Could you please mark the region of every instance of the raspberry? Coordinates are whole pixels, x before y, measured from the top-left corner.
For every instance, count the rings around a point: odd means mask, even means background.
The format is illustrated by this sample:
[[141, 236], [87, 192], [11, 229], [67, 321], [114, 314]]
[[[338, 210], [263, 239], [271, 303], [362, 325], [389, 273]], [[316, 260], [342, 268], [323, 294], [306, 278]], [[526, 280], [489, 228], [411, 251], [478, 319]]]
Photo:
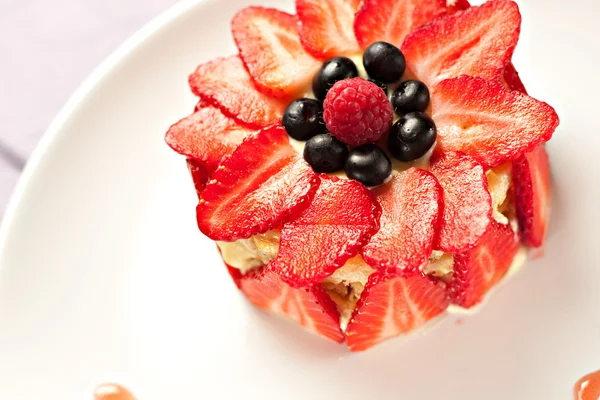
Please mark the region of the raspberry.
[[393, 118], [393, 112], [392, 107], [384, 91], [375, 84], [361, 78], [354, 78], [337, 81], [329, 91], [324, 102], [324, 119], [329, 132], [343, 142], [352, 146], [356, 146], [377, 141], [391, 129]]

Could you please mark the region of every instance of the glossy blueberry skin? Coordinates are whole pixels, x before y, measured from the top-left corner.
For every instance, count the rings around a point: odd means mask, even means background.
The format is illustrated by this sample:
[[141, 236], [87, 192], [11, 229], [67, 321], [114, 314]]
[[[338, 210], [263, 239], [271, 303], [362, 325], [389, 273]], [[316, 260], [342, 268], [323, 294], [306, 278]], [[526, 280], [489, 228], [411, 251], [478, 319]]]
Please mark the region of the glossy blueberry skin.
[[385, 83], [391, 83], [399, 81], [406, 70], [406, 61], [402, 52], [396, 47], [386, 42], [375, 42], [366, 49], [363, 55], [363, 65], [370, 78]]
[[404, 114], [417, 111], [422, 112], [426, 110], [430, 102], [430, 93], [428, 88], [423, 82], [416, 80], [408, 80], [401, 83], [392, 95], [391, 102], [394, 109], [398, 114]]
[[320, 101], [324, 101], [327, 93], [334, 84], [340, 80], [358, 77], [358, 69], [352, 60], [346, 57], [334, 57], [324, 63], [318, 73], [314, 77], [312, 83], [312, 88], [314, 96]]
[[328, 134], [320, 134], [313, 137], [306, 142], [303, 155], [305, 160], [310, 164], [315, 171], [326, 173], [335, 172], [343, 169], [348, 155], [348, 150], [347, 146], [336, 138]]
[[356, 180], [369, 187], [377, 186], [384, 183], [387, 178], [391, 175], [392, 169], [391, 161], [384, 151], [379, 148], [374, 144], [366, 144], [353, 149], [348, 156], [345, 167], [345, 171], [348, 177]]
[[302, 98], [293, 101], [290, 103], [283, 114], [282, 123], [290, 137], [300, 141], [305, 141], [313, 137], [318, 134], [325, 133], [326, 129], [323, 119], [323, 108], [322, 103], [314, 99]]
[[388, 138], [388, 148], [392, 155], [399, 160], [407, 162], [415, 160], [425, 155], [435, 143], [437, 136], [437, 130], [434, 122], [427, 114], [420, 112], [414, 112], [406, 114], [402, 117], [393, 125]]

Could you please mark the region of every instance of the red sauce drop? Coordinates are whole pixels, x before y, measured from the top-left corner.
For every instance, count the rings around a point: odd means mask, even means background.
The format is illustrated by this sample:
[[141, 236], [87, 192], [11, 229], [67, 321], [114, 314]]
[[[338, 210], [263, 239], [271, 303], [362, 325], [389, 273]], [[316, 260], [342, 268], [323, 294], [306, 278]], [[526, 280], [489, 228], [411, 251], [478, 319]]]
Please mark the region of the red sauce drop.
[[600, 399], [600, 370], [592, 373], [585, 376], [578, 381], [575, 386], [574, 392], [575, 396], [575, 400], [596, 400]]
[[133, 394], [129, 390], [122, 386], [117, 384], [102, 384], [95, 389], [94, 394], [94, 400], [136, 400]]

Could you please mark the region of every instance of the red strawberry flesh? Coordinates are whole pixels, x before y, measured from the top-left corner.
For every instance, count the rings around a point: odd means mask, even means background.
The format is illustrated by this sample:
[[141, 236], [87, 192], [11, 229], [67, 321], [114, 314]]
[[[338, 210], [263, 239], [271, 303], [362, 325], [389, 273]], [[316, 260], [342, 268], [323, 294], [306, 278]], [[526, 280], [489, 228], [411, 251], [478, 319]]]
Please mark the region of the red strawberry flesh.
[[380, 208], [367, 188], [355, 181], [321, 175], [321, 183], [309, 207], [296, 219], [284, 225], [281, 232], [280, 248], [276, 259], [272, 263], [272, 269], [280, 274], [285, 281], [294, 287], [304, 287], [316, 284], [344, 265], [347, 260], [355, 256], [377, 230], [380, 213]]
[[193, 181], [196, 192], [199, 198], [205, 187], [209, 179], [208, 173], [203, 165], [197, 161], [193, 159], [187, 158], [186, 162]]
[[339, 317], [335, 304], [320, 285], [307, 289], [303, 288], [297, 289], [289, 286], [274, 272], [268, 266], [260, 270], [251, 271], [240, 279], [241, 290], [254, 305], [294, 321], [313, 332], [340, 343], [344, 341], [344, 336], [340, 328]]
[[407, 61], [407, 67], [422, 81], [430, 87], [445, 79], [466, 75], [492, 79], [499, 78], [510, 61], [519, 36], [521, 19], [518, 7], [514, 2], [505, 0], [490, 1], [479, 7], [472, 7], [464, 11], [437, 19], [411, 33], [402, 44], [402, 49]]
[[436, 178], [429, 172], [416, 168], [412, 168], [402, 172], [395, 174], [389, 182], [374, 189], [373, 192], [382, 209], [379, 230], [362, 250], [363, 257], [368, 264], [374, 268], [392, 273], [401, 270], [410, 270], [414, 271], [427, 262], [432, 250], [439, 222], [440, 215], [442, 208], [442, 190]]
[[224, 159], [202, 194], [202, 198], [197, 208], [197, 219], [200, 230], [212, 240], [231, 241], [248, 237], [277, 227], [300, 212], [307, 206], [319, 183], [319, 179], [312, 169], [296, 152], [291, 146], [286, 131], [280, 127], [272, 127], [263, 130], [246, 138], [233, 153]]
[[459, 78], [446, 80], [438, 84], [432, 95], [432, 117], [436, 123], [438, 134], [438, 142], [434, 152], [441, 153], [456, 151], [461, 151], [474, 157], [488, 169], [516, 159], [522, 155], [533, 150], [542, 143], [550, 139], [559, 122], [557, 114], [551, 106], [516, 91], [509, 90], [500, 83], [464, 76]]
[[475, 246], [480, 238], [487, 230], [492, 220], [492, 205], [491, 196], [488, 190], [487, 179], [483, 167], [470, 157], [461, 153], [449, 153], [432, 159], [431, 171], [437, 178], [443, 189], [443, 201], [444, 205], [441, 218], [438, 242], [436, 248], [445, 252], [454, 254], [463, 252]]
[[205, 107], [176, 123], [170, 128], [165, 137], [167, 144], [175, 151], [199, 162], [204, 166], [209, 174], [213, 173], [224, 156], [231, 153], [243, 139], [254, 131], [225, 116], [216, 107]]
[[220, 58], [201, 65], [196, 70], [188, 79], [193, 92], [205, 102], [212, 104], [220, 109], [226, 115], [243, 123], [256, 128], [279, 124], [288, 102], [272, 98], [258, 91], [255, 87], [239, 56], [232, 56], [227, 58]]
[[317, 58], [330, 58], [337, 55], [359, 52], [359, 47], [353, 29], [355, 14], [360, 6], [362, 0], [296, 0], [296, 11], [300, 21], [299, 32], [301, 42], [307, 51]]
[[236, 14], [232, 22], [232, 33], [245, 66], [260, 90], [275, 97], [288, 98], [300, 94], [301, 90], [308, 84], [321, 64], [306, 52], [302, 46], [297, 32], [297, 20], [295, 16], [275, 9], [259, 7], [247, 7]]
[[356, 15], [354, 30], [361, 48], [365, 49], [374, 42], [383, 41], [390, 43], [399, 48], [408, 34], [415, 29], [431, 20], [444, 14], [446, 10], [445, 0], [365, 0], [361, 8]]
[[411, 332], [445, 311], [448, 305], [448, 301], [445, 284], [434, 281], [419, 272], [406, 276], [389, 277], [379, 271], [371, 275], [359, 300], [346, 330], [346, 338], [349, 349], [354, 352], [366, 350], [379, 343], [393, 337]]
[[453, 303], [465, 308], [469, 308], [481, 302], [488, 291], [502, 279], [510, 267], [519, 248], [519, 238], [509, 225], [504, 225], [492, 220], [492, 222], [476, 247], [464, 253], [454, 257], [453, 275], [449, 288], [450, 297]]

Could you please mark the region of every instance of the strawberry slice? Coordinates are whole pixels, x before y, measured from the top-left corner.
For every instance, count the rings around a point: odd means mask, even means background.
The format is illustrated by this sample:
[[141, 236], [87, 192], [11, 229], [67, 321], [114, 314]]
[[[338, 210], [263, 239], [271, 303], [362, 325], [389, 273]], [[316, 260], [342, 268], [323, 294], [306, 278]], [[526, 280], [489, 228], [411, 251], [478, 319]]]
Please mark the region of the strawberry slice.
[[209, 175], [217, 168], [223, 156], [231, 153], [242, 141], [245, 137], [255, 131], [239, 124], [232, 119], [225, 116], [215, 107], [203, 108], [173, 125], [166, 134], [165, 141], [174, 151], [196, 160], [204, 165]]
[[355, 33], [361, 48], [365, 49], [374, 42], [384, 41], [400, 47], [408, 34], [420, 26], [439, 16], [443, 15], [446, 11], [446, 0], [365, 0], [361, 8], [356, 15], [354, 27]]
[[512, 90], [516, 90], [524, 94], [527, 94], [527, 92], [522, 81], [521, 80], [517, 71], [511, 62], [506, 68], [503, 74], [503, 78], [508, 88]]
[[189, 172], [190, 172], [198, 197], [200, 197], [209, 179], [209, 175], [204, 165], [197, 161], [193, 159], [188, 158], [186, 160]]
[[230, 156], [225, 157], [202, 194], [202, 198], [197, 208], [198, 226], [205, 235], [214, 240], [233, 241], [272, 229], [301, 212], [307, 205], [319, 184], [319, 177], [291, 146], [286, 131], [280, 127], [270, 127], [246, 138]]
[[240, 283], [241, 290], [254, 305], [294, 321], [311, 331], [339, 343], [344, 342], [344, 336], [340, 328], [339, 315], [335, 304], [320, 285], [307, 289], [296, 289], [289, 286], [275, 273], [268, 266], [259, 270], [253, 270], [241, 278]]
[[289, 98], [299, 94], [310, 82], [321, 63], [308, 54], [303, 48], [298, 35], [296, 16], [274, 9], [259, 7], [247, 7], [236, 14], [232, 22], [232, 30], [234, 39], [240, 52], [240, 56], [250, 74], [260, 90], [276, 97]]
[[429, 172], [415, 168], [411, 168], [405, 171], [395, 174], [387, 184], [375, 188], [373, 192], [382, 208], [379, 230], [362, 250], [363, 259], [371, 266], [377, 269], [383, 269], [388, 273], [397, 273], [399, 269], [404, 270], [416, 270], [427, 261], [432, 251], [442, 205], [442, 190], [436, 178]]
[[468, 0], [447, 0], [447, 13], [449, 14], [453, 14], [459, 11], [461, 11], [470, 8], [471, 6]]
[[296, 12], [300, 21], [299, 32], [301, 42], [306, 50], [317, 58], [325, 59], [338, 55], [359, 52], [359, 47], [353, 29], [355, 15], [360, 6], [362, 0], [296, 0]]
[[439, 83], [432, 96], [432, 116], [436, 123], [438, 135], [438, 141], [435, 152], [461, 151], [474, 157], [488, 169], [518, 158], [523, 154], [531, 151], [544, 142], [550, 139], [559, 122], [557, 114], [552, 107], [519, 92], [508, 89], [500, 83], [464, 76], [459, 78], [446, 80]]
[[275, 99], [258, 91], [255, 87], [239, 56], [232, 56], [227, 58], [222, 58], [200, 65], [189, 78], [189, 83], [194, 93], [204, 101], [219, 107], [224, 114], [243, 123], [257, 128], [280, 124], [283, 113], [287, 106], [287, 102]]
[[492, 222], [476, 247], [460, 255], [455, 255], [452, 279], [449, 288], [449, 294], [452, 302], [462, 307], [469, 308], [481, 302], [488, 291], [503, 278], [510, 267], [519, 247], [519, 238], [509, 225], [504, 225], [492, 220]]
[[488, 187], [486, 174], [483, 168], [473, 158], [461, 153], [449, 153], [436, 157], [432, 160], [431, 171], [437, 178], [443, 189], [443, 206], [438, 242], [436, 248], [445, 252], [454, 254], [463, 252], [475, 246], [487, 229], [492, 220], [492, 202]]
[[494, 79], [499, 78], [510, 61], [519, 36], [521, 19], [518, 7], [514, 2], [505, 0], [495, 0], [478, 7], [472, 7], [464, 11], [437, 19], [409, 34], [402, 45], [402, 50], [406, 58], [407, 67], [430, 88], [444, 79], [466, 75]]
[[523, 156], [513, 163], [513, 182], [515, 197], [516, 210], [524, 244], [531, 247], [539, 247], [543, 245], [546, 234], [550, 211], [551, 195], [551, 181], [549, 159], [544, 146], [540, 146], [534, 151]]
[[346, 331], [346, 338], [349, 349], [354, 352], [363, 351], [385, 340], [399, 335], [408, 333], [424, 324], [428, 321], [444, 312], [449, 304], [446, 291], [446, 285], [432, 280], [423, 274], [418, 272], [406, 276], [389, 277], [379, 271], [371, 275], [351, 318]]
[[272, 263], [272, 269], [280, 274], [284, 280], [293, 287], [305, 287], [318, 283], [344, 265], [347, 260], [355, 256], [377, 230], [381, 210], [368, 189], [356, 181], [321, 175], [321, 183], [309, 207], [296, 219], [284, 225], [281, 232], [280, 246], [277, 258]]

